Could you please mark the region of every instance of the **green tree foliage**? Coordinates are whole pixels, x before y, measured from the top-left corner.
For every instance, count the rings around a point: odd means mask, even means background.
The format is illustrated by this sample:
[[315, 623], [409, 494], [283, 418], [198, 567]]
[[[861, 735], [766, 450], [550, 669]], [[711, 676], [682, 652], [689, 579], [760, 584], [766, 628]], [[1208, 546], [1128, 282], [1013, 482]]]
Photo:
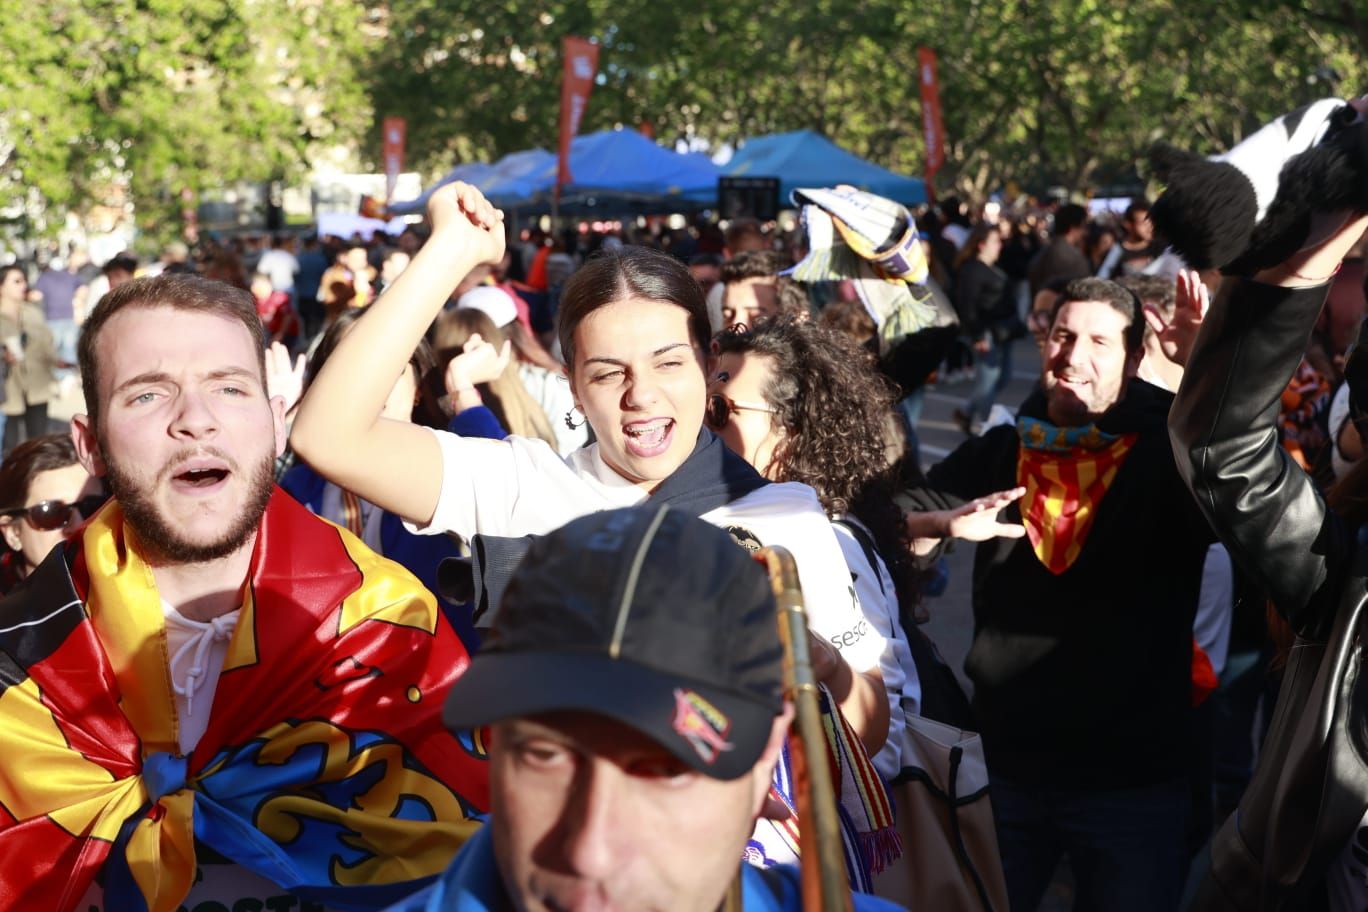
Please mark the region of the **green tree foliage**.
[[914, 72], [898, 72], [882, 50], [894, 36], [884, 33], [901, 5], [891, 0], [812, 0], [802, 3], [749, 5], [707, 0], [689, 4], [664, 4], [642, 0], [587, 0], [561, 3], [518, 0], [479, 4], [446, 0], [403, 0], [387, 7], [389, 38], [373, 62], [370, 81], [376, 114], [405, 116], [409, 121], [409, 149], [418, 162], [437, 168], [454, 160], [494, 157], [534, 145], [552, 149], [557, 141], [562, 36], [576, 34], [600, 42], [600, 74], [581, 129], [650, 123], [662, 141], [699, 137], [715, 144], [782, 129], [813, 128], [838, 138], [845, 127], [873, 148], [892, 152], [899, 136], [919, 123]]
[[[1301, 8], [1265, 0], [1220, 3], [1156, 0], [1121, 5], [1111, 0], [939, 0], [918, 4], [881, 0], [811, 0], [801, 3], [751, 4], [707, 0], [678, 4], [625, 0], [577, 2], [404, 0], [386, 9], [390, 38], [373, 62], [370, 81], [376, 113], [403, 115], [410, 120], [410, 148], [418, 163], [436, 172], [460, 160], [489, 159], [530, 145], [555, 148], [563, 35], [576, 33], [601, 43], [600, 76], [581, 129], [652, 124], [661, 141], [698, 137], [716, 145], [771, 131], [810, 128], [881, 164], [915, 175], [924, 167], [916, 50], [921, 44], [938, 50], [949, 160], [936, 181], [943, 188], [979, 193], [1013, 182], [1039, 191], [1054, 184], [1081, 191], [1105, 179], [1136, 180], [1135, 164], [1155, 139], [1215, 152], [1274, 115], [1333, 91], [1353, 92], [1365, 74], [1357, 54], [1368, 44], [1368, 3], [1362, 20], [1348, 16], [1356, 4], [1326, 0], [1304, 0]], [[1307, 80], [1330, 69], [1340, 73], [1340, 85]]]
[[1221, 151], [1254, 127], [1302, 103], [1330, 94], [1337, 88], [1314, 76], [1319, 68], [1339, 69], [1345, 91], [1352, 91], [1364, 73], [1354, 53], [1356, 39], [1344, 28], [1317, 23], [1309, 16], [1288, 15], [1286, 8], [1247, 3], [1199, 4], [1165, 0], [1127, 5], [1091, 0], [1068, 3], [1028, 3], [1011, 0], [979, 0], [967, 4], [945, 1], [934, 18], [949, 25], [938, 32], [952, 179], [961, 189], [982, 190], [1007, 181], [1085, 189], [1102, 173], [1124, 174], [1155, 139], [1202, 151]]
[[26, 208], [51, 215], [115, 202], [124, 185], [135, 204], [140, 228], [162, 238], [178, 231], [182, 196], [237, 181], [295, 176], [303, 166], [311, 143], [335, 133], [354, 136], [369, 120], [365, 95], [354, 75], [364, 53], [363, 8], [349, 0], [47, 0], [15, 4], [0, 20], [0, 89], [7, 103], [0, 111], [0, 153], [6, 164], [0, 175], [0, 208]]
[[922, 44], [938, 50], [948, 154], [938, 189], [981, 193], [1012, 183], [1037, 191], [1056, 184], [1077, 191], [1115, 180], [1135, 180], [1135, 164], [1156, 138], [1204, 151], [1219, 150], [1270, 117], [1319, 96], [1364, 88], [1362, 54], [1368, 47], [1368, 0], [1144, 0], [1129, 4], [1100, 0], [815, 0], [760, 4], [702, 0], [686, 4], [632, 0], [29, 0], [0, 17], [0, 209], [59, 214], [110, 202], [126, 186], [143, 228], [163, 236], [177, 231], [182, 195], [241, 181], [295, 177], [321, 145], [360, 141], [372, 164], [379, 162], [379, 118], [391, 114], [409, 119], [409, 165], [431, 172], [533, 146], [555, 148], [563, 35], [578, 34], [601, 43], [600, 76], [581, 129], [650, 124], [661, 141], [700, 140], [714, 147], [768, 132], [809, 127], [873, 161], [910, 174], [923, 171], [923, 145], [916, 51]]

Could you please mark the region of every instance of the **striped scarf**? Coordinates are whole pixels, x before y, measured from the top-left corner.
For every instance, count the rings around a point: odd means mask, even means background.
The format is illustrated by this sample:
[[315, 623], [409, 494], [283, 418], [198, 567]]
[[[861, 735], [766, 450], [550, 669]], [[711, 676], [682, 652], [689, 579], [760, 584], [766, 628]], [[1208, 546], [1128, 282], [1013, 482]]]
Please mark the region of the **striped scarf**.
[[[853, 892], [872, 893], [874, 877], [902, 855], [901, 839], [894, 824], [893, 812], [887, 791], [857, 735], [835, 705], [826, 687], [819, 687], [819, 703], [835, 785], [839, 788], [838, 805], [847, 875]], [[798, 819], [790, 744], [785, 743], [769, 794], [789, 810], [790, 816], [784, 821], [760, 820], [745, 853], [746, 861], [758, 867], [798, 863], [800, 823]]]

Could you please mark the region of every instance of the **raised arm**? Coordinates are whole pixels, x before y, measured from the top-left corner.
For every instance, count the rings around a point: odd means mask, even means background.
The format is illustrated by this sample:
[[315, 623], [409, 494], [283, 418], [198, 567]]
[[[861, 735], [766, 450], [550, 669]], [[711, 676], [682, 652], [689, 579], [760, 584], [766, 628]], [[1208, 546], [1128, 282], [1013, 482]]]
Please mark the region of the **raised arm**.
[[416, 347], [456, 286], [476, 265], [500, 261], [505, 246], [502, 213], [492, 207], [474, 187], [457, 182], [438, 189], [427, 206], [433, 229], [430, 239], [386, 293], [370, 307], [340, 343], [312, 383], [299, 408], [290, 439], [297, 453], [327, 479], [402, 517], [424, 524], [433, 516], [443, 482], [442, 458], [436, 438], [423, 427], [379, 418], [385, 401]]
[[1280, 446], [1276, 425], [1281, 395], [1301, 359], [1329, 287], [1328, 282], [1347, 249], [1368, 228], [1368, 219], [1354, 219], [1320, 247], [1294, 255], [1288, 262], [1253, 279], [1227, 279], [1199, 333], [1169, 419], [1177, 466], [1208, 520], [1237, 563], [1263, 586], [1297, 631], [1315, 636], [1324, 613], [1315, 610], [1334, 564], [1347, 558], [1352, 545], [1340, 523], [1330, 514], [1311, 480]]

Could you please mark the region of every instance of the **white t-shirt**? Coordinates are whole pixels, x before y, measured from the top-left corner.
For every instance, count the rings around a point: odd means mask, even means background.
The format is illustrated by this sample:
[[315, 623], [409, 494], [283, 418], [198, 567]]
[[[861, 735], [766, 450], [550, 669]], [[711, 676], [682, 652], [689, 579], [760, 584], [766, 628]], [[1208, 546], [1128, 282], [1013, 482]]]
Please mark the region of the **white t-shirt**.
[[257, 272], [267, 275], [270, 279], [274, 291], [291, 291], [295, 283], [295, 277], [300, 269], [298, 261], [295, 256], [285, 249], [273, 248], [263, 253], [256, 267]]
[[[550, 532], [579, 517], [607, 509], [635, 506], [645, 500], [648, 494], [605, 465], [596, 444], [577, 450], [563, 460], [542, 440], [511, 436], [502, 441], [465, 438], [433, 429], [442, 452], [443, 480], [434, 516], [425, 527], [408, 526], [415, 532], [430, 534], [453, 532], [468, 541], [476, 534], [513, 537]], [[811, 629], [836, 647], [852, 669], [860, 673], [881, 667], [885, 638], [864, 618], [839, 544], [813, 490], [804, 484], [769, 484], [701, 518], [742, 538], [750, 536], [762, 546], [781, 545], [795, 556]]]
[[843, 552], [864, 617], [886, 642], [880, 661], [880, 667], [890, 703], [890, 718], [888, 739], [872, 760], [879, 774], [890, 781], [901, 771], [902, 743], [906, 714], [919, 715], [921, 699], [920, 681], [907, 639], [901, 625], [896, 587], [882, 559], [876, 553], [874, 566], [870, 565], [867, 555], [856, 535], [843, 522], [855, 523], [868, 532], [854, 517], [846, 516], [831, 525]]
[[[220, 912], [224, 910], [291, 910], [295, 912], [330, 912], [325, 907], [316, 903], [302, 901], [268, 880], [257, 876], [236, 865], [228, 864], [204, 864], [202, 858], [195, 882], [186, 898], [178, 908], [187, 912]], [[103, 893], [101, 888], [93, 884], [76, 907], [76, 912], [104, 912]], [[112, 908], [107, 912], [120, 912]]]
[[1343, 383], [1332, 399], [1328, 415], [1328, 427], [1330, 435], [1332, 471], [1336, 479], [1343, 479], [1354, 463], [1344, 457], [1339, 444], [1340, 434], [1350, 417], [1349, 384]]
[[176, 703], [179, 747], [182, 753], [188, 755], [196, 747], [207, 728], [219, 677], [226, 657], [228, 646], [240, 612], [235, 610], [207, 623], [191, 620], [182, 616], [178, 610], [163, 599], [162, 604], [166, 626], [170, 674]]
[[1227, 660], [1234, 605], [1234, 589], [1233, 566], [1227, 550], [1221, 543], [1213, 543], [1208, 549], [1204, 563], [1197, 611], [1194, 618], [1193, 633], [1198, 646], [1205, 652], [1217, 677], [1222, 674]]

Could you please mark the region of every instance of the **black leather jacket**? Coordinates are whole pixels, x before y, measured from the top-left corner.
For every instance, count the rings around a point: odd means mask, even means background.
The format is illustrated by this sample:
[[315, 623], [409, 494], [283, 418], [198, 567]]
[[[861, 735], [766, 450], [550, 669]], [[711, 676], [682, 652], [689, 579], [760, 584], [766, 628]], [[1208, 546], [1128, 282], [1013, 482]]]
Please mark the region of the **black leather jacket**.
[[1171, 412], [1170, 430], [1179, 469], [1209, 521], [1241, 569], [1261, 585], [1299, 635], [1290, 655], [1272, 725], [1251, 783], [1238, 809], [1213, 841], [1212, 871], [1192, 908], [1203, 910], [1312, 909], [1321, 904], [1324, 874], [1348, 844], [1368, 804], [1367, 708], [1359, 691], [1360, 643], [1358, 628], [1365, 602], [1365, 564], [1355, 545], [1355, 531], [1329, 509], [1308, 476], [1280, 447], [1276, 426], [1280, 396], [1299, 363], [1329, 286], [1295, 290], [1264, 285], [1250, 280], [1227, 280], [1209, 313]]

